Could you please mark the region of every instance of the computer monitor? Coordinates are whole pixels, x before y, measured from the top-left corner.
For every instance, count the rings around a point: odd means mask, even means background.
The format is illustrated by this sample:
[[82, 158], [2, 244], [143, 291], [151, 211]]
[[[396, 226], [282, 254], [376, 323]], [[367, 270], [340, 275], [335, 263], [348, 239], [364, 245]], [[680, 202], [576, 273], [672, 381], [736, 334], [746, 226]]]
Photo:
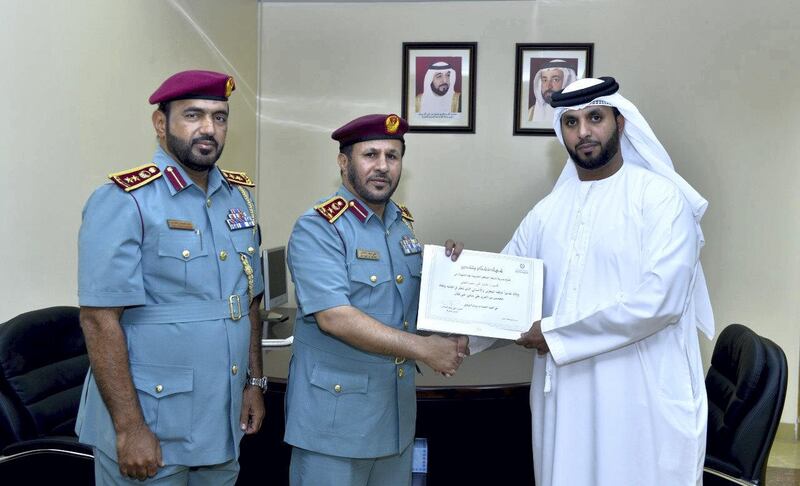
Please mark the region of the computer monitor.
[[264, 250], [262, 253], [262, 261], [265, 289], [264, 305], [266, 310], [288, 303], [287, 277], [286, 266], [286, 246], [281, 246]]

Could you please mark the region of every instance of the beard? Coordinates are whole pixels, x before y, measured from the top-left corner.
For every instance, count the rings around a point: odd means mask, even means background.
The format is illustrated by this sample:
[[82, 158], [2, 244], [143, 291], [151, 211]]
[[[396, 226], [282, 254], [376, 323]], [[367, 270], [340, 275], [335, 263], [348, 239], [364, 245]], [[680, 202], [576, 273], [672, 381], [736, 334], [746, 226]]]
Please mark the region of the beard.
[[381, 191], [375, 191], [368, 188], [366, 184], [368, 180], [363, 183], [359, 179], [353, 164], [349, 162], [347, 170], [347, 178], [355, 192], [360, 197], [366, 202], [372, 204], [384, 204], [388, 202], [398, 186], [400, 176], [397, 181], [392, 181], [388, 175], [381, 176], [387, 180], [386, 188]]
[[[596, 170], [604, 166], [618, 153], [620, 144], [619, 141], [619, 131], [618, 126], [615, 122], [615, 129], [604, 145], [599, 142], [594, 142], [601, 145], [602, 149], [597, 155], [593, 156], [585, 157], [579, 154], [575, 148], [567, 147], [567, 150], [573, 162], [579, 167], [586, 170]], [[586, 141], [584, 140], [578, 142], [577, 146]]]
[[544, 100], [547, 104], [551, 104], [552, 100], [552, 96], [555, 92], [555, 90], [548, 90], [544, 92], [543, 91], [542, 96]]
[[445, 83], [439, 85], [437, 88], [432, 82], [430, 86], [434, 94], [439, 95], [437, 96], [442, 96], [446, 94], [449, 88], [449, 84]]
[[[172, 134], [167, 126], [166, 135], [166, 144], [168, 149], [177, 159], [183, 165], [192, 170], [200, 172], [207, 172], [211, 170], [221, 155], [225, 144], [219, 144], [212, 136], [203, 136], [197, 137], [188, 142]], [[201, 149], [199, 155], [193, 152], [194, 145], [200, 142], [209, 142], [215, 147], [211, 150]]]

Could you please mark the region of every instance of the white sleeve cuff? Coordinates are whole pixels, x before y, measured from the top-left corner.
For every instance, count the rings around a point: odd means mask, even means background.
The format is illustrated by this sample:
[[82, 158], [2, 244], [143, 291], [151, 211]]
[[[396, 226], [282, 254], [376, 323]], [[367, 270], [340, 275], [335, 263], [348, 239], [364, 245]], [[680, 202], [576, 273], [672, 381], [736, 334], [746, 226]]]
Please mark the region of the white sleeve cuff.
[[557, 333], [557, 325], [554, 315], [541, 319], [541, 329], [545, 340], [555, 363], [558, 364], [566, 360], [566, 352], [562, 341], [560, 337]]
[[474, 336], [469, 336], [469, 342], [468, 346], [470, 353], [470, 355], [474, 355], [480, 352], [485, 350], [494, 344], [498, 339], [484, 337]]

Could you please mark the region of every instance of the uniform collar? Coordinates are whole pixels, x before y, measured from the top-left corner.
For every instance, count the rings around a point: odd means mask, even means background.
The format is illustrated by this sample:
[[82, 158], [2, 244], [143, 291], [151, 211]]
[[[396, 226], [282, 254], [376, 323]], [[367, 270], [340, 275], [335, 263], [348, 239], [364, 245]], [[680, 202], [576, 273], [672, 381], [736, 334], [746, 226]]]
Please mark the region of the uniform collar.
[[[357, 197], [353, 194], [342, 184], [337, 192], [337, 193], [348, 201], [357, 200], [361, 206], [367, 213], [367, 217], [363, 219], [362, 223], [366, 224], [373, 216], [377, 219], [379, 219], [377, 215], [372, 210], [362, 199]], [[382, 222], [387, 228], [400, 216], [400, 208], [391, 200], [386, 203], [384, 211], [384, 221]]]
[[[162, 172], [166, 180], [168, 189], [173, 196], [178, 193], [195, 184], [185, 171], [181, 164], [176, 161], [159, 146], [158, 146], [153, 157], [153, 162]], [[222, 176], [217, 165], [209, 173], [207, 194], [211, 195], [218, 189], [223, 186], [230, 190], [230, 184]]]

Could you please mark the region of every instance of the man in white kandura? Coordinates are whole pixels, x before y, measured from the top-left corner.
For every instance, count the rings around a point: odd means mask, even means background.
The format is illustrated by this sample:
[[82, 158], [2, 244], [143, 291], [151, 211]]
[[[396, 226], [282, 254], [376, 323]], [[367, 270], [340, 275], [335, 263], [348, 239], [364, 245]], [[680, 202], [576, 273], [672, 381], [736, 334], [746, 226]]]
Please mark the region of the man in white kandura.
[[447, 63], [440, 61], [431, 64], [425, 74], [423, 85], [423, 93], [419, 94], [415, 97], [415, 111], [418, 113], [456, 113], [461, 112], [460, 97], [461, 93], [455, 91], [456, 75], [455, 69]]
[[535, 103], [531, 105], [528, 111], [528, 121], [542, 121], [551, 122], [553, 118], [554, 109], [551, 104], [552, 95], [568, 86], [577, 79], [576, 71], [570, 67], [566, 61], [561, 59], [554, 59], [542, 65], [536, 73], [532, 81], [533, 85], [533, 94], [535, 98]]
[[670, 158], [636, 107], [616, 92], [619, 87], [613, 78], [580, 79], [553, 96], [554, 128], [570, 157], [552, 192], [535, 206], [518, 227], [503, 253], [543, 259], [546, 270], [542, 320], [535, 323], [516, 343], [538, 351], [534, 361], [531, 394], [534, 463], [536, 486], [615, 485], [679, 486], [701, 484], [706, 439], [707, 403], [697, 329], [712, 337], [714, 331], [713, 316], [699, 257], [704, 241], [699, 222], [708, 204], [674, 169]]

